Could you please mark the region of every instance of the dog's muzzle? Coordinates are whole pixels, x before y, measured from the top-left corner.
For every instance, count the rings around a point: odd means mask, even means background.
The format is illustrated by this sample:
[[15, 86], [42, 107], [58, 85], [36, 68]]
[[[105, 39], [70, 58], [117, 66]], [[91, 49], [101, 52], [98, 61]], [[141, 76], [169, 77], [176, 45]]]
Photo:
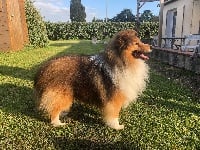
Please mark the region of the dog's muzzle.
[[132, 52], [133, 57], [138, 58], [145, 60], [148, 60], [149, 58], [149, 57], [145, 55], [143, 51], [136, 50]]

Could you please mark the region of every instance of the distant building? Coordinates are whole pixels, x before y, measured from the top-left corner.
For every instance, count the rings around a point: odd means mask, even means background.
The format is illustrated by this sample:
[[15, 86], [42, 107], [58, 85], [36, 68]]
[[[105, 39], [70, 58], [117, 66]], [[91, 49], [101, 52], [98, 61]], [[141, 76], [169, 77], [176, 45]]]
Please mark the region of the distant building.
[[164, 0], [163, 13], [162, 32], [162, 37], [184, 37], [185, 35], [194, 34], [200, 34], [200, 0]]

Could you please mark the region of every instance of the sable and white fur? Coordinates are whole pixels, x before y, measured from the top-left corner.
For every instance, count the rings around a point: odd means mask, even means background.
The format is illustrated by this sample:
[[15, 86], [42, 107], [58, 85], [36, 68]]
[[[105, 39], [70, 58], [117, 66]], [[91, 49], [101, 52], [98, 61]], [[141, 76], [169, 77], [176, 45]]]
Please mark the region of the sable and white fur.
[[149, 58], [143, 54], [150, 52], [150, 46], [141, 42], [134, 30], [124, 30], [116, 34], [111, 40], [103, 53], [95, 55], [83, 56], [85, 55], [74, 55], [76, 56], [68, 55], [52, 59], [43, 64], [35, 76], [34, 87], [39, 103], [39, 108], [47, 112], [51, 119], [51, 123], [55, 126], [64, 125], [59, 119], [60, 115], [63, 111], [69, 111], [74, 100], [76, 100], [91, 104], [99, 107], [102, 111], [105, 123], [110, 127], [116, 129], [122, 129], [125, 127], [119, 124], [119, 114], [122, 107], [127, 107], [130, 102], [135, 101], [145, 88], [148, 77], [148, 67], [144, 60]]

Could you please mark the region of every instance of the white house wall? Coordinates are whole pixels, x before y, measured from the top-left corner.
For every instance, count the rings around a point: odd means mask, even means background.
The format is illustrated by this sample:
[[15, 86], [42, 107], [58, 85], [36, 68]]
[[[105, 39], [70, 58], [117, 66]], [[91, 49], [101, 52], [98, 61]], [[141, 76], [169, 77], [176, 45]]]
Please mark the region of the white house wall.
[[195, 34], [199, 33], [200, 17], [200, 0], [174, 0], [176, 1], [164, 5], [163, 14], [163, 20], [162, 33], [162, 37], [167, 37], [166, 30], [166, 18], [168, 10], [172, 10], [176, 9], [177, 11], [176, 25], [175, 32], [175, 36], [178, 37], [182, 37], [185, 35], [191, 34]]
[[191, 32], [192, 34], [199, 33], [200, 33], [200, 0], [194, 0], [194, 10], [192, 24], [192, 28]]

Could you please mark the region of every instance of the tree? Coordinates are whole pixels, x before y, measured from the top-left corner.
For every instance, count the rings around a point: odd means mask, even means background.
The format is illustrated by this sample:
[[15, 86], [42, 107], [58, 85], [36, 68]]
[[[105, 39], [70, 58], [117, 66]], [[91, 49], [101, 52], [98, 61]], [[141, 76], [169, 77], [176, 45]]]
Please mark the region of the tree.
[[94, 17], [92, 20], [92, 22], [104, 22], [104, 20], [103, 19], [99, 19]]
[[122, 11], [114, 17], [108, 21], [117, 22], [134, 22], [136, 18], [132, 13], [133, 12], [129, 9], [125, 9]]
[[140, 19], [141, 22], [153, 21], [154, 17], [153, 12], [152, 14], [151, 10], [143, 10], [145, 11], [141, 14]]
[[81, 0], [71, 0], [70, 3], [70, 18], [72, 22], [84, 22], [87, 20], [85, 19], [86, 17], [85, 7], [81, 4]]
[[154, 15], [152, 19], [152, 22], [159, 22], [159, 16]]

